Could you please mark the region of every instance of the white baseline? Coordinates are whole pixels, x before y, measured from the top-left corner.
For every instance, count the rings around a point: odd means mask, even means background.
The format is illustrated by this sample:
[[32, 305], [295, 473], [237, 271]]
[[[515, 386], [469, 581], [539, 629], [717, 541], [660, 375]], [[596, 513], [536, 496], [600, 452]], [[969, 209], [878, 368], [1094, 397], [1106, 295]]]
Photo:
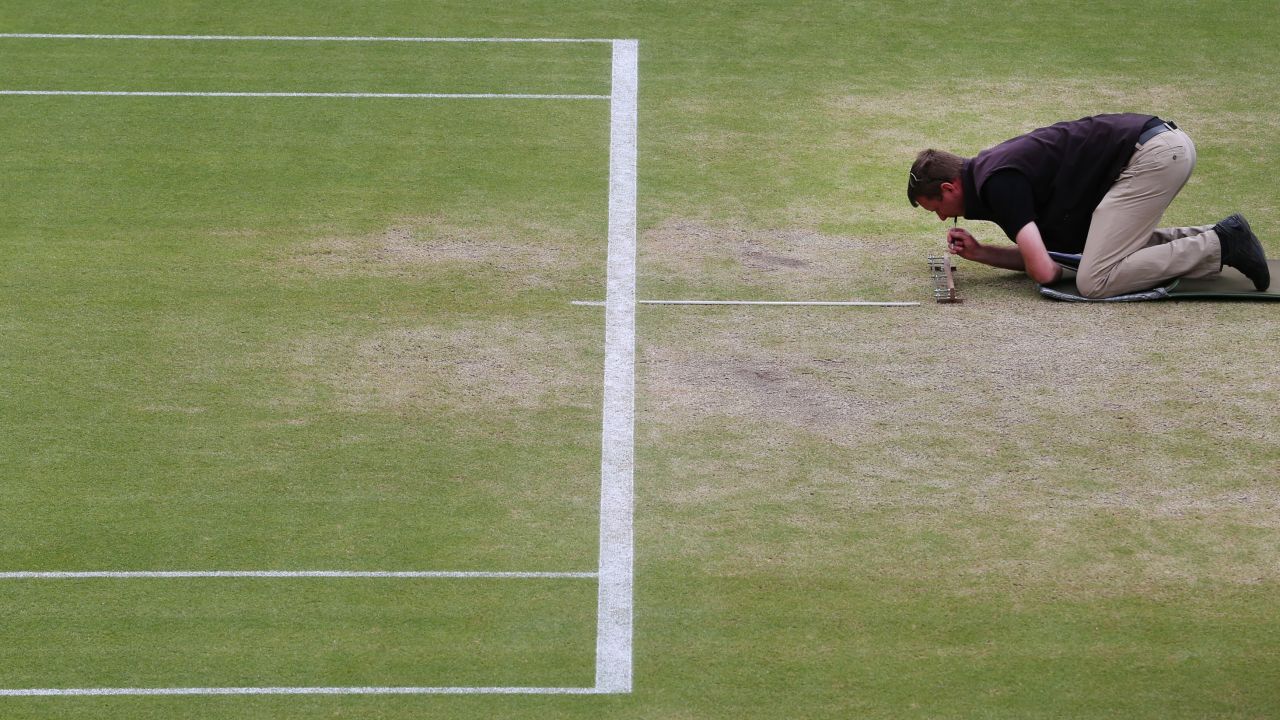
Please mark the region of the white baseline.
[[406, 695], [451, 694], [471, 695], [486, 694], [558, 694], [581, 695], [601, 694], [594, 688], [562, 687], [486, 687], [482, 686], [438, 687], [394, 686], [305, 687], [184, 687], [162, 688], [54, 688], [0, 689], [0, 697], [42, 697], [75, 696], [106, 697], [114, 696], [265, 695]]
[[379, 42], [402, 43], [535, 43], [558, 44], [593, 43], [600, 44], [615, 42], [609, 39], [583, 38], [539, 38], [421, 37], [351, 36], [282, 36], [266, 35], [250, 36], [228, 35], [178, 35], [144, 34], [0, 33], [0, 39], [65, 39], [88, 40], [138, 40], [161, 41], [245, 41], [268, 42]]
[[350, 92], [253, 92], [231, 91], [94, 91], [72, 90], [0, 90], [1, 96], [95, 96], [118, 97], [197, 97], [220, 98], [246, 97], [251, 98], [377, 98], [400, 99], [505, 99], [558, 100], [608, 100], [609, 95], [575, 94], [510, 94], [488, 93], [372, 93]]
[[190, 570], [171, 570], [167, 571], [16, 571], [0, 572], [0, 580], [126, 579], [234, 578], [364, 578], [409, 579], [533, 579], [597, 578], [598, 572], [571, 572], [467, 571], [384, 571], [298, 570], [294, 571], [278, 570]]

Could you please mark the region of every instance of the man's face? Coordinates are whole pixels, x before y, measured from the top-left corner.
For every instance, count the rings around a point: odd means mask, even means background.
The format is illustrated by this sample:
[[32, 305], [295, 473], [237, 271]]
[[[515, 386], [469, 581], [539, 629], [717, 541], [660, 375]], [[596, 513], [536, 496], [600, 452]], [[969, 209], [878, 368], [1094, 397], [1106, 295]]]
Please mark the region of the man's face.
[[963, 195], [959, 183], [943, 183], [940, 187], [941, 196], [937, 198], [918, 197], [917, 202], [921, 207], [936, 214], [940, 220], [945, 221], [954, 217], [957, 218], [962, 216], [964, 211]]

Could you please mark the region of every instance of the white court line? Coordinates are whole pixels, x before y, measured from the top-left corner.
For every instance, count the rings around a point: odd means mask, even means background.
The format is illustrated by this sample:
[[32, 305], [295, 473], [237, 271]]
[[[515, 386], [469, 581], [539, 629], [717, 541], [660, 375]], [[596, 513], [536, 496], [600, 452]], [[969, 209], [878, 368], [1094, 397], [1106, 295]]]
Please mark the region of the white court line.
[[192, 41], [271, 41], [294, 42], [381, 42], [404, 43], [536, 43], [559, 44], [590, 43], [613, 43], [611, 39], [579, 38], [490, 38], [468, 37], [390, 37], [368, 36], [247, 36], [225, 35], [167, 35], [145, 34], [62, 34], [40, 33], [0, 33], [0, 39], [54, 39]]
[[[899, 307], [918, 306], [922, 303], [911, 301], [754, 301], [732, 300], [638, 300], [636, 304], [653, 305], [734, 305], [757, 306], [852, 306], [875, 307]], [[605, 302], [595, 301], [571, 301], [571, 305], [597, 307], [604, 306]]]
[[330, 687], [205, 687], [143, 688], [56, 688], [0, 689], [0, 697], [114, 696], [267, 695], [409, 695], [442, 694], [475, 695], [484, 694], [552, 694], [587, 695], [602, 693], [595, 688], [557, 687], [418, 687], [411, 686]]
[[596, 688], [603, 693], [630, 693], [632, 686], [634, 550], [633, 529], [634, 499], [634, 395], [638, 90], [638, 40], [615, 40], [612, 54], [610, 164], [603, 419], [600, 543], [596, 669]]
[[[0, 39], [62, 39], [182, 41], [335, 42], [451, 43], [611, 43], [608, 39], [568, 38], [483, 38], [340, 36], [254, 36], [206, 35], [91, 34], [1, 33]], [[113, 96], [136, 97], [273, 97], [296, 98], [388, 98], [411, 99], [535, 99], [558, 100], [598, 100], [609, 99], [608, 95], [576, 94], [417, 93], [367, 93], [243, 92], [81, 91], [0, 90], [0, 95], [13, 96]]]
[[452, 579], [497, 579], [594, 578], [599, 577], [597, 572], [510, 572], [488, 571], [343, 571], [321, 570], [286, 571], [277, 570], [245, 571], [20, 571], [0, 572], [0, 580], [120, 579], [229, 578], [377, 578], [400, 579], [427, 578]]
[[264, 98], [274, 97], [287, 98], [382, 98], [405, 99], [523, 99], [548, 100], [608, 100], [609, 95], [571, 94], [508, 94], [486, 93], [370, 93], [348, 92], [228, 92], [164, 91], [85, 91], [63, 90], [0, 90], [0, 95], [7, 96], [100, 96], [123, 97], [211, 97], [218, 98], [241, 97]]

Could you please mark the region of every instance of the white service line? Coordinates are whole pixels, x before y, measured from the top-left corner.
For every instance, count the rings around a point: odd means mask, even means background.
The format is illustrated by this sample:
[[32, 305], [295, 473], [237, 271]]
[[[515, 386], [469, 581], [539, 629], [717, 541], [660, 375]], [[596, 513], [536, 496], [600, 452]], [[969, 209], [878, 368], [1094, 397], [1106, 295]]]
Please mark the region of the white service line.
[[[758, 306], [853, 306], [876, 307], [900, 307], [917, 306], [922, 303], [910, 301], [760, 301], [725, 300], [638, 300], [637, 304], [654, 305], [735, 305]], [[573, 306], [591, 306], [595, 307], [604, 306], [605, 302], [595, 301], [570, 301]]]
[[54, 688], [0, 689], [0, 697], [113, 696], [175, 696], [198, 695], [417, 695], [440, 694], [475, 695], [482, 694], [557, 694], [588, 695], [601, 693], [595, 688], [555, 687], [428, 687], [399, 686], [305, 687], [183, 687], [149, 688]]
[[443, 37], [390, 37], [368, 36], [249, 36], [227, 35], [168, 35], [146, 34], [66, 34], [38, 33], [0, 33], [0, 39], [77, 39], [100, 40], [152, 40], [195, 41], [277, 41], [300, 42], [382, 42], [405, 43], [540, 43], [561, 44], [584, 43], [612, 43], [610, 39], [578, 38], [515, 38]]
[[616, 40], [612, 49], [607, 274], [602, 452], [596, 677], [596, 690], [607, 693], [631, 693], [632, 686], [634, 555], [633, 521], [634, 507], [634, 401], [638, 88], [638, 40]]
[[212, 97], [216, 98], [239, 97], [267, 98], [271, 97], [290, 98], [381, 98], [404, 99], [524, 99], [547, 100], [608, 100], [609, 95], [549, 94], [448, 93], [369, 93], [347, 92], [217, 92], [175, 91], [84, 91], [62, 90], [0, 90], [0, 95], [7, 96], [99, 96], [122, 97]]
[[373, 578], [406, 579], [420, 578], [465, 579], [473, 578], [490, 579], [598, 578], [597, 572], [510, 572], [488, 571], [351, 571], [317, 570], [286, 571], [280, 570], [249, 570], [245, 571], [20, 571], [0, 572], [0, 580], [122, 579], [229, 578]]

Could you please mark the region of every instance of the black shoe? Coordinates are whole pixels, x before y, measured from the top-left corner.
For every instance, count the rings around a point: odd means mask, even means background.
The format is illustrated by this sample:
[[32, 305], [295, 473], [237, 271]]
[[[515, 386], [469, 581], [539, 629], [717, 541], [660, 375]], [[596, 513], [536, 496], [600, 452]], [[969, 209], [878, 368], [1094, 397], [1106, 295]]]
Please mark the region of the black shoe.
[[1214, 228], [1220, 241], [1222, 263], [1237, 269], [1252, 281], [1259, 291], [1267, 290], [1270, 283], [1270, 274], [1263, 247], [1244, 217], [1238, 213], [1232, 215], [1216, 224]]

